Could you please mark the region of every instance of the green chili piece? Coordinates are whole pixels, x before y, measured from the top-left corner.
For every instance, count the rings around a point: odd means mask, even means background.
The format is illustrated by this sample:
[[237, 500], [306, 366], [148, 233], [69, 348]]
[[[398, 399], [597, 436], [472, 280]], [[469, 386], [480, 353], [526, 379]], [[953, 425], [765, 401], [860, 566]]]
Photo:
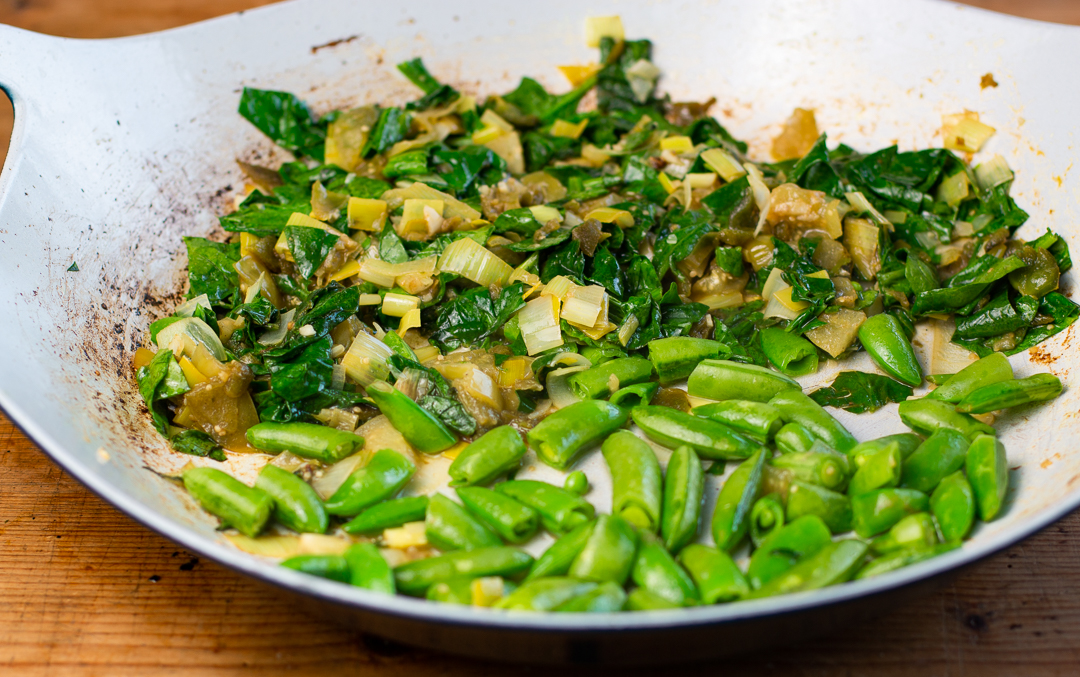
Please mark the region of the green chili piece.
[[407, 523], [424, 520], [429, 500], [427, 496], [408, 496], [384, 501], [368, 508], [341, 527], [349, 535], [371, 535], [379, 533], [388, 528], [399, 527]]
[[635, 588], [628, 595], [624, 608], [629, 611], [650, 611], [676, 609], [681, 608], [681, 606], [670, 601], [643, 588]]
[[835, 535], [851, 529], [852, 519], [851, 501], [848, 496], [816, 485], [793, 479], [789, 490], [785, 516], [788, 521], [793, 521], [805, 515], [815, 515], [821, 518]]
[[466, 551], [454, 551], [438, 556], [410, 562], [398, 566], [394, 571], [397, 589], [406, 595], [423, 596], [430, 586], [436, 583], [464, 576], [478, 577], [491, 576], [511, 577], [527, 570], [533, 562], [532, 556], [516, 548], [503, 546]]
[[778, 450], [782, 454], [808, 452], [817, 440], [808, 429], [799, 423], [791, 422], [785, 424], [775, 433], [774, 440]]
[[740, 544], [749, 531], [749, 521], [751, 509], [758, 497], [761, 485], [762, 471], [766, 457], [766, 449], [761, 449], [732, 472], [720, 490], [712, 519], [711, 528], [716, 547], [721, 550], [730, 551]]
[[791, 471], [794, 478], [830, 489], [838, 491], [842, 491], [848, 480], [849, 470], [849, 462], [847, 457], [837, 452], [806, 451], [783, 454], [769, 461], [773, 466]]
[[435, 494], [430, 499], [425, 520], [426, 524], [425, 529], [428, 542], [443, 551], [466, 550], [498, 546], [502, 544], [498, 536], [481, 521], [472, 516], [465, 508], [442, 494]]
[[723, 353], [730, 354], [730, 348], [717, 341], [700, 338], [679, 336], [652, 340], [648, 345], [649, 358], [659, 378], [660, 384], [666, 386], [687, 378], [703, 360], [717, 358]]
[[610, 396], [609, 402], [622, 408], [628, 410], [637, 406], [648, 405], [656, 395], [660, 387], [658, 383], [650, 381], [649, 382], [639, 383], [627, 386], [621, 388]]
[[584, 546], [571, 565], [569, 573], [571, 577], [600, 582], [611, 580], [623, 585], [629, 575], [633, 565], [638, 544], [638, 535], [628, 523], [618, 516], [601, 515], [597, 520]]
[[573, 598], [554, 609], [559, 612], [586, 612], [595, 613], [614, 612], [622, 610], [626, 602], [627, 594], [621, 585], [608, 581], [598, 585], [592, 590]]
[[652, 363], [642, 357], [625, 357], [608, 361], [573, 374], [568, 378], [568, 383], [573, 393], [582, 399], [599, 399], [606, 398], [623, 386], [648, 381], [652, 374]]
[[663, 487], [662, 472], [655, 453], [649, 445], [635, 434], [625, 431], [618, 431], [609, 436], [602, 446], [602, 453], [612, 477], [612, 503], [611, 514], [618, 515], [636, 527], [654, 532], [660, 528]]
[[366, 387], [367, 394], [383, 414], [411, 445], [423, 453], [434, 454], [441, 452], [457, 443], [457, 438], [442, 422], [403, 393], [384, 381], [376, 381]]
[[325, 533], [329, 519], [325, 507], [314, 489], [306, 482], [292, 473], [272, 464], [266, 464], [260, 472], [255, 486], [270, 495], [274, 502], [274, 518], [285, 527], [301, 533]]
[[595, 590], [599, 586], [596, 582], [567, 577], [540, 578], [526, 582], [509, 595], [498, 601], [494, 606], [500, 609], [534, 611], [552, 611], [575, 598]]
[[854, 529], [861, 538], [870, 538], [889, 529], [907, 515], [926, 511], [929, 506], [929, 500], [925, 493], [913, 489], [897, 488], [886, 488], [851, 497], [851, 512], [853, 516]]
[[657, 406], [643, 406], [632, 409], [633, 420], [646, 434], [649, 438], [672, 449], [684, 445], [692, 446], [701, 457], [713, 460], [742, 459], [749, 457], [761, 447], [758, 443], [726, 426], [711, 420], [697, 417], [667, 407]]
[[686, 570], [694, 583], [703, 603], [712, 604], [730, 602], [747, 596], [750, 592], [750, 587], [746, 579], [727, 552], [699, 544], [690, 544], [679, 553], [678, 560]]
[[1058, 376], [1047, 373], [1039, 373], [1026, 378], [1003, 381], [976, 389], [965, 396], [956, 406], [956, 410], [962, 413], [981, 414], [1026, 404], [1046, 401], [1056, 398], [1064, 389]]
[[868, 318], [858, 329], [858, 337], [860, 342], [877, 365], [889, 375], [904, 383], [916, 387], [922, 383], [923, 377], [922, 370], [911, 343], [897, 319], [892, 314], [881, 313]]
[[786, 390], [773, 397], [768, 403], [777, 408], [785, 421], [798, 423], [805, 427], [815, 437], [821, 440], [834, 449], [846, 453], [856, 445], [857, 441], [847, 429], [812, 399], [800, 391]]
[[747, 578], [752, 588], [756, 590], [772, 581], [801, 561], [811, 556], [827, 544], [832, 542], [830, 529], [821, 518], [815, 515], [807, 515], [791, 521], [771, 535], [753, 552], [747, 571]]
[[875, 451], [861, 454], [855, 459], [855, 463], [858, 467], [848, 486], [847, 492], [849, 496], [855, 496], [867, 493], [878, 489], [895, 487], [900, 484], [904, 467], [898, 443], [893, 442]]
[[901, 485], [927, 493], [931, 492], [944, 477], [964, 467], [969, 444], [968, 438], [953, 429], [943, 428], [930, 435], [909, 458], [904, 461]]
[[331, 464], [351, 455], [363, 447], [364, 439], [358, 435], [322, 425], [299, 422], [278, 423], [274, 422], [264, 422], [251, 426], [246, 433], [246, 437], [250, 444], [260, 450], [276, 454], [285, 451], [291, 452], [295, 455]]
[[934, 546], [938, 541], [936, 528], [932, 516], [924, 511], [904, 517], [899, 521], [886, 533], [874, 539], [871, 544], [871, 552], [880, 555], [911, 548]]
[[766, 327], [761, 330], [760, 337], [762, 350], [769, 362], [783, 373], [789, 376], [800, 376], [812, 374], [817, 372], [819, 362], [817, 348], [808, 340], [777, 327]]
[[947, 542], [958, 542], [967, 537], [973, 526], [976, 512], [974, 492], [963, 471], [958, 471], [942, 479], [930, 497], [930, 507], [939, 528], [943, 540]]
[[664, 480], [664, 490], [662, 511], [661, 532], [665, 545], [671, 553], [677, 552], [696, 538], [700, 516], [704, 484], [704, 474], [699, 457], [691, 447], [684, 445], [677, 448], [669, 459]]
[[527, 435], [529, 446], [535, 450], [541, 461], [557, 469], [563, 470], [570, 466], [581, 452], [595, 445], [626, 423], [628, 416], [625, 410], [608, 402], [600, 400], [584, 400], [557, 411], [546, 418], [530, 430]]
[[969, 440], [980, 434], [994, 434], [993, 428], [976, 420], [969, 415], [957, 412], [951, 404], [938, 400], [922, 398], [900, 402], [898, 410], [902, 421], [913, 430], [928, 435], [942, 428], [952, 429], [966, 436]]
[[295, 570], [303, 573], [344, 583], [350, 583], [350, 570], [346, 558], [340, 555], [299, 555], [287, 559], [281, 562], [281, 566]]
[[980, 519], [985, 522], [993, 520], [1000, 512], [1008, 487], [1009, 473], [1004, 445], [993, 435], [980, 435], [975, 437], [968, 449], [965, 466], [966, 474], [973, 491]]
[[351, 585], [367, 589], [372, 591], [391, 595], [395, 594], [396, 590], [393, 571], [373, 543], [358, 543], [349, 547], [344, 554], [349, 567]]
[[450, 486], [465, 486], [486, 484], [517, 467], [527, 450], [525, 444], [520, 435], [513, 427], [507, 425], [494, 428], [473, 441], [454, 459], [449, 468], [448, 473], [451, 479]]
[[271, 496], [261, 489], [249, 487], [221, 470], [205, 467], [198, 467], [184, 470], [182, 477], [185, 488], [205, 510], [221, 519], [223, 525], [235, 528], [245, 535], [253, 538], [261, 532], [269, 520], [274, 508], [274, 502]]
[[640, 545], [631, 572], [631, 578], [636, 585], [679, 605], [685, 605], [689, 600], [698, 600], [699, 594], [694, 582], [689, 575], [672, 556], [657, 537], [648, 532], [642, 532]]
[[760, 366], [738, 363], [725, 360], [704, 360], [696, 367], [688, 379], [688, 393], [692, 396], [715, 400], [746, 399], [762, 402], [767, 402], [780, 392], [788, 390], [801, 390], [801, 386], [794, 380], [784, 375]]
[[553, 576], [561, 576], [567, 574], [573, 561], [588, 542], [594, 523], [590, 522], [580, 525], [558, 539], [537, 559], [525, 580]]
[[750, 532], [751, 540], [755, 548], [760, 546], [764, 540], [783, 527], [785, 523], [785, 509], [778, 493], [771, 493], [758, 499], [751, 510], [750, 521]]
[[801, 561], [750, 595], [754, 598], [818, 589], [850, 580], [860, 568], [867, 552], [867, 545], [855, 539], [848, 539], [826, 544], [814, 554]]
[[436, 583], [429, 587], [425, 596], [428, 600], [461, 605], [471, 605], [473, 600], [472, 584], [475, 579], [470, 577], [459, 577]]
[[540, 518], [536, 510], [498, 492], [482, 487], [462, 487], [455, 490], [467, 510], [478, 518], [505, 541], [516, 544], [522, 543], [530, 539], [540, 527]]
[[582, 496], [588, 493], [590, 487], [588, 479], [585, 473], [579, 470], [569, 473], [564, 482], [564, 489], [576, 495]]
[[564, 534], [574, 528], [593, 519], [595, 512], [593, 505], [578, 495], [556, 486], [535, 480], [512, 480], [497, 484], [494, 489], [536, 510], [539, 514], [544, 528], [556, 535]]
[[955, 404], [976, 389], [1014, 378], [1013, 370], [1006, 356], [1002, 353], [994, 352], [970, 364], [951, 376], [937, 388], [927, 395], [928, 398], [936, 399]]
[[896, 551], [870, 561], [856, 574], [855, 579], [869, 578], [886, 573], [927, 560], [960, 547], [958, 543], [944, 543], [932, 546], [907, 549]]
[[405, 486], [417, 468], [409, 459], [397, 452], [389, 449], [384, 449], [375, 453], [366, 465], [354, 471], [326, 502], [326, 510], [332, 515], [351, 517], [357, 515], [365, 509], [392, 496]]
[[902, 458], [906, 459], [916, 450], [923, 440], [920, 436], [913, 433], [901, 433], [886, 436], [862, 442], [850, 450], [847, 454], [857, 468], [860, 464], [859, 459], [862, 455], [875, 452], [892, 443], [898, 444]]
[[700, 406], [693, 409], [691, 414], [719, 422], [763, 442], [770, 441], [783, 424], [779, 411], [769, 404], [748, 400], [729, 400]]

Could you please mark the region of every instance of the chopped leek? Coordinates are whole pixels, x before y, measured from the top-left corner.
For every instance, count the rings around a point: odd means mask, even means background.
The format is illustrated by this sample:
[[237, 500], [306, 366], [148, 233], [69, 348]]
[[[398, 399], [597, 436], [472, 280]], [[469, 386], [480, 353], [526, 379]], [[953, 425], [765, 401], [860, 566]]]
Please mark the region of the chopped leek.
[[669, 150], [677, 154], [692, 151], [694, 147], [693, 141], [687, 136], [670, 136], [660, 140], [660, 146], [661, 150]]
[[403, 317], [407, 312], [417, 309], [419, 305], [419, 300], [417, 297], [394, 293], [386, 293], [383, 299], [381, 311], [384, 315], [395, 317]]
[[396, 273], [394, 265], [378, 259], [372, 258], [366, 258], [361, 261], [359, 265], [359, 270], [357, 274], [360, 279], [380, 287], [390, 288], [395, 285]]
[[347, 211], [348, 227], [353, 230], [359, 230], [371, 232], [381, 232], [385, 224], [388, 211], [387, 204], [384, 200], [349, 197]]
[[405, 188], [398, 188], [387, 191], [380, 198], [387, 202], [388, 209], [392, 211], [403, 204], [406, 199], [417, 199], [442, 200], [444, 204], [442, 215], [446, 218], [458, 217], [465, 221], [473, 221], [480, 218], [480, 212], [450, 195], [437, 190], [421, 182], [416, 182]]
[[388, 361], [394, 351], [382, 341], [363, 331], [356, 335], [341, 361], [347, 376], [355, 382], [365, 387], [373, 382], [386, 380], [390, 373]]
[[577, 287], [570, 291], [563, 305], [561, 315], [562, 319], [587, 327], [595, 327], [603, 309], [606, 307], [607, 295], [606, 289], [602, 286], [595, 285]]
[[871, 220], [880, 225], [891, 227], [892, 222], [877, 210], [866, 198], [861, 192], [856, 191], [846, 193], [845, 197], [848, 203], [852, 208], [852, 213], [857, 214], [866, 214], [870, 216]]
[[979, 121], [979, 114], [971, 111], [966, 111], [961, 114], [943, 116], [943, 124], [942, 131], [944, 147], [951, 150], [973, 153], [978, 152], [989, 138], [995, 133], [996, 129]]
[[562, 213], [554, 207], [546, 206], [533, 206], [529, 208], [536, 220], [542, 224], [546, 224], [552, 220], [562, 222], [564, 219]]
[[703, 151], [699, 156], [704, 163], [718, 174], [726, 182], [730, 183], [747, 174], [747, 169], [726, 151], [721, 148], [713, 148]]
[[540, 295], [547, 296], [552, 296], [556, 297], [561, 301], [565, 300], [567, 297], [577, 286], [574, 282], [565, 276], [560, 275], [551, 279], [543, 289]]
[[967, 173], [963, 170], [953, 175], [948, 177], [941, 181], [937, 191], [937, 199], [946, 203], [951, 207], [955, 207], [970, 196], [970, 182]]
[[463, 237], [448, 245], [439, 260], [439, 269], [444, 272], [455, 273], [481, 286], [506, 286], [513, 271], [510, 265], [471, 238]]
[[559, 310], [560, 302], [558, 297], [542, 295], [527, 302], [517, 315], [519, 329], [529, 355], [534, 355], [564, 344], [559, 318]]
[[421, 312], [417, 307], [409, 310], [403, 315], [396, 333], [402, 338], [408, 330], [421, 327]]
[[603, 223], [613, 223], [621, 228], [628, 228], [634, 226], [634, 218], [632, 214], [626, 210], [602, 207], [590, 211], [585, 217], [585, 220], [591, 219], [595, 219]]
[[327, 225], [321, 221], [308, 215], [297, 212], [291, 213], [291, 215], [285, 227], [292, 227], [296, 226], [305, 227], [310, 227], [322, 229], [326, 229]]
[[558, 118], [553, 125], [550, 132], [552, 136], [573, 139], [578, 139], [584, 131], [588, 123], [588, 119], [581, 120], [579, 123], [572, 123]]
[[585, 42], [588, 47], [598, 47], [602, 38], [609, 37], [618, 42], [625, 40], [625, 34], [620, 15], [612, 16], [587, 17], [585, 23]]
[[987, 191], [999, 185], [1013, 181], [1014, 175], [1004, 158], [1000, 154], [996, 154], [991, 158], [975, 167], [974, 173], [976, 180], [980, 189]]

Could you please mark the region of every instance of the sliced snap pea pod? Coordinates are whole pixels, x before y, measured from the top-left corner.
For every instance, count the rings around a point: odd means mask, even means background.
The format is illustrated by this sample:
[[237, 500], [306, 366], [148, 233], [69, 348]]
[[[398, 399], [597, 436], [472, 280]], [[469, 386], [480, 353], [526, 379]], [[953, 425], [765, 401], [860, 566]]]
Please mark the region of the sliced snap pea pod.
[[861, 567], [867, 552], [867, 545], [853, 538], [829, 543], [754, 592], [749, 596], [755, 598], [817, 589], [850, 580]]
[[264, 422], [251, 426], [246, 433], [246, 438], [251, 445], [260, 450], [276, 454], [285, 451], [289, 451], [298, 456], [312, 459], [331, 464], [351, 455], [363, 447], [364, 439], [358, 435], [322, 425], [299, 422], [278, 423], [274, 422]]
[[703, 360], [717, 358], [723, 353], [730, 354], [730, 350], [723, 344], [717, 341], [700, 338], [679, 336], [653, 340], [648, 344], [649, 358], [659, 378], [660, 384], [666, 386], [687, 378]]
[[608, 581], [598, 585], [592, 590], [573, 598], [554, 609], [559, 612], [581, 612], [600, 613], [621, 611], [626, 602], [627, 594], [621, 585]]
[[660, 540], [648, 532], [642, 532], [640, 545], [631, 572], [631, 578], [636, 585], [679, 605], [684, 605], [690, 600], [697, 600], [700, 596], [693, 580], [671, 555]]
[[927, 397], [953, 403], [959, 402], [970, 393], [979, 388], [1003, 381], [1013, 379], [1014, 374], [1011, 366], [1005, 354], [994, 352], [970, 364], [951, 376], [937, 388], [927, 395]]
[[965, 467], [967, 477], [973, 490], [980, 519], [985, 522], [993, 520], [1000, 512], [1008, 487], [1009, 473], [1004, 445], [992, 435], [978, 435], [972, 442], [967, 452]]
[[856, 467], [860, 466], [859, 459], [862, 455], [875, 452], [889, 444], [894, 443], [898, 444], [902, 459], [906, 459], [916, 450], [923, 440], [920, 436], [913, 433], [902, 433], [886, 436], [859, 443], [846, 454], [852, 460]]
[[376, 381], [366, 387], [367, 394], [383, 414], [411, 445], [423, 453], [432, 454], [440, 453], [457, 443], [457, 438], [442, 422], [403, 393], [384, 381]]
[[850, 530], [852, 522], [852, 513], [851, 502], [848, 496], [813, 484], [794, 480], [789, 489], [785, 516], [788, 521], [794, 521], [806, 515], [814, 515], [821, 518], [833, 533], [837, 534]]
[[494, 428], [473, 441], [454, 459], [448, 470], [452, 486], [465, 486], [486, 484], [517, 467], [527, 450], [525, 444], [520, 435], [513, 427], [507, 425]]
[[1062, 393], [1063, 387], [1059, 378], [1050, 373], [1038, 373], [1023, 379], [1002, 381], [991, 385], [981, 387], [967, 394], [956, 406], [956, 410], [962, 413], [981, 414], [1026, 404], [1047, 401], [1055, 398]]
[[704, 473], [698, 456], [691, 447], [684, 445], [677, 448], [669, 459], [664, 482], [664, 490], [662, 511], [661, 534], [665, 545], [671, 553], [677, 552], [696, 537], [700, 516], [704, 485]]
[[608, 402], [600, 400], [584, 400], [557, 411], [546, 418], [530, 430], [527, 435], [529, 446], [535, 450], [541, 461], [557, 469], [563, 470], [570, 466], [581, 452], [596, 445], [609, 434], [620, 428], [626, 423], [628, 416], [625, 410]]
[[747, 458], [761, 447], [758, 443], [726, 426], [711, 420], [697, 417], [667, 407], [657, 406], [641, 406], [632, 410], [633, 420], [646, 434], [650, 439], [670, 448], [686, 445], [693, 447], [701, 457], [713, 460], [740, 459]]
[[569, 573], [571, 577], [600, 582], [611, 580], [623, 585], [629, 575], [633, 565], [638, 545], [638, 535], [625, 520], [617, 516], [601, 515], [597, 520], [584, 546], [571, 565]]
[[407, 523], [424, 520], [429, 500], [427, 496], [409, 496], [384, 501], [368, 508], [341, 527], [344, 531], [352, 535], [362, 534], [366, 535], [377, 534], [388, 528], [399, 527]]
[[182, 477], [185, 488], [205, 510], [221, 519], [223, 524], [235, 528], [246, 536], [255, 537], [261, 532], [269, 520], [274, 508], [273, 498], [261, 489], [249, 487], [221, 470], [204, 467], [185, 469]]
[[930, 497], [930, 507], [944, 541], [948, 542], [964, 540], [973, 527], [976, 510], [974, 492], [963, 471], [958, 471], [942, 479]]
[[618, 348], [610, 346], [603, 346], [599, 347], [591, 346], [583, 346], [579, 353], [593, 365], [601, 364], [608, 361], [618, 358], [627, 357], [626, 352]]
[[504, 494], [482, 487], [460, 487], [456, 491], [466, 509], [478, 518], [505, 541], [516, 544], [522, 543], [530, 539], [540, 527], [540, 518], [536, 510], [519, 502]]
[[938, 545], [913, 548], [896, 551], [875, 559], [866, 564], [856, 575], [856, 579], [868, 578], [886, 573], [927, 560], [960, 547], [958, 543], [944, 543]]
[[472, 585], [475, 579], [468, 577], [459, 577], [436, 583], [429, 588], [425, 596], [428, 600], [461, 605], [471, 605], [473, 600]]
[[612, 482], [612, 503], [611, 514], [618, 515], [636, 527], [654, 532], [660, 528], [662, 496], [662, 472], [656, 454], [646, 442], [631, 432], [619, 431], [609, 436], [602, 445], [602, 453], [611, 474]]
[[702, 602], [706, 604], [713, 604], [734, 601], [742, 598], [750, 593], [750, 585], [728, 553], [720, 550], [699, 544], [690, 544], [679, 553], [678, 560], [687, 571], [696, 586]]
[[715, 400], [746, 399], [762, 402], [767, 402], [777, 394], [787, 390], [802, 390], [798, 382], [782, 374], [760, 366], [738, 363], [725, 360], [704, 360], [695, 368], [688, 379], [688, 393], [692, 396]]
[[800, 336], [795, 335], [777, 327], [768, 327], [762, 329], [760, 333], [761, 347], [766, 357], [775, 367], [788, 376], [801, 376], [816, 373], [818, 369], [818, 357], [817, 348], [808, 340]]
[[913, 489], [897, 488], [890, 488], [877, 490], [851, 498], [851, 509], [855, 531], [861, 538], [869, 538], [887, 530], [909, 514], [926, 511], [929, 506], [929, 500], [925, 493]]
[[729, 400], [700, 406], [693, 409], [691, 414], [719, 422], [745, 434], [750, 435], [762, 442], [770, 441], [783, 424], [779, 411], [769, 404], [748, 400]]
[[472, 516], [465, 508], [442, 494], [436, 494], [430, 498], [425, 520], [426, 524], [425, 529], [428, 542], [443, 551], [466, 550], [498, 546], [502, 544], [498, 536], [481, 521]]
[[344, 554], [349, 566], [351, 585], [381, 593], [391, 595], [395, 594], [396, 588], [392, 569], [379, 552], [378, 548], [373, 543], [359, 543], [349, 547]]
[[970, 442], [965, 436], [952, 429], [943, 428], [930, 435], [909, 458], [904, 461], [901, 485], [927, 493], [933, 490], [943, 478], [963, 467]]
[[898, 486], [901, 480], [903, 471], [903, 461], [898, 444], [893, 442], [875, 451], [859, 455], [854, 461], [858, 467], [848, 486], [847, 492], [849, 496], [855, 496], [879, 489]]
[[874, 539], [871, 543], [871, 552], [880, 555], [900, 550], [918, 547], [928, 547], [934, 545], [938, 542], [937, 533], [933, 518], [929, 513], [922, 512], [906, 516], [899, 521], [886, 533]]
[[533, 561], [532, 557], [517, 548], [504, 546], [465, 551], [461, 550], [451, 552], [438, 556], [410, 562], [398, 566], [394, 571], [397, 589], [406, 595], [423, 596], [430, 586], [436, 583], [464, 576], [478, 577], [489, 576], [511, 577], [528, 570]]
[[564, 481], [563, 488], [571, 493], [582, 496], [589, 492], [589, 482], [585, 473], [579, 470], [569, 473]]
[[275, 465], [266, 464], [260, 472], [255, 486], [270, 495], [274, 502], [274, 518], [280, 523], [288, 528], [301, 533], [325, 533], [329, 519], [325, 507], [315, 491], [308, 483], [295, 475]]
[[298, 555], [282, 561], [281, 566], [312, 575], [344, 583], [350, 583], [350, 572], [348, 563], [345, 557], [340, 555]]
[[793, 474], [788, 470], [779, 468], [767, 463], [763, 469], [761, 492], [762, 495], [774, 494], [778, 496], [782, 504], [786, 504], [790, 489], [791, 483], [794, 479]]
[[815, 515], [806, 515], [790, 522], [770, 536], [754, 551], [747, 569], [747, 579], [753, 589], [758, 589], [775, 579], [798, 563], [814, 554], [827, 544], [832, 542], [830, 530], [823, 520]]
[[326, 502], [326, 510], [332, 515], [351, 517], [357, 515], [365, 509], [394, 495], [407, 484], [417, 468], [409, 459], [397, 452], [389, 449], [384, 449], [375, 453], [365, 466], [354, 471]]
[[536, 611], [551, 611], [582, 595], [589, 593], [599, 587], [596, 582], [567, 577], [548, 577], [528, 581], [495, 604], [495, 608], [511, 610]]
[[589, 522], [580, 525], [558, 539], [536, 560], [525, 580], [553, 576], [561, 576], [568, 573], [574, 560], [588, 542], [595, 522]]
[[581, 399], [599, 399], [606, 398], [623, 386], [648, 381], [653, 370], [651, 361], [640, 357], [624, 357], [607, 361], [571, 375], [568, 380], [571, 391]]
[[903, 424], [923, 434], [929, 435], [939, 429], [948, 428], [964, 434], [969, 440], [980, 434], [994, 434], [993, 428], [976, 420], [967, 414], [957, 412], [951, 404], [938, 400], [923, 398], [901, 402], [898, 409]]
[[771, 493], [760, 498], [755, 502], [750, 514], [750, 532], [751, 540], [755, 547], [759, 547], [767, 538], [784, 526], [785, 522], [785, 509], [778, 493]]
[[624, 609], [631, 611], [650, 611], [676, 609], [681, 608], [681, 606], [670, 601], [643, 588], [635, 588], [628, 594]]
[[784, 454], [810, 451], [816, 439], [808, 429], [799, 423], [790, 422], [781, 426], [774, 436], [774, 441], [780, 454]]
[[881, 313], [868, 318], [858, 329], [858, 337], [860, 342], [877, 365], [889, 375], [904, 383], [916, 387], [922, 383], [923, 377], [922, 370], [910, 341], [896, 318], [889, 313]]
[[772, 398], [768, 403], [777, 408], [785, 421], [798, 423], [805, 427], [815, 437], [821, 440], [834, 449], [845, 453], [857, 445], [857, 441], [846, 428], [842, 425], [823, 408], [800, 390], [785, 390]]
[[556, 486], [535, 480], [512, 480], [497, 484], [494, 489], [536, 510], [539, 514], [544, 528], [556, 535], [563, 534], [580, 525], [592, 520], [595, 515], [595, 509], [593, 505], [578, 495]]
[[621, 388], [610, 396], [609, 402], [624, 409], [628, 410], [637, 406], [648, 405], [656, 395], [660, 387], [658, 383], [650, 381], [629, 385]]
[[773, 466], [790, 471], [794, 478], [830, 489], [838, 491], [842, 491], [848, 480], [848, 471], [849, 463], [847, 457], [837, 452], [808, 451], [783, 454], [769, 461]]
[[750, 512], [759, 495], [763, 469], [766, 457], [766, 449], [761, 449], [750, 458], [742, 463], [726, 480], [719, 493], [711, 524], [711, 528], [716, 547], [721, 550], [730, 551], [740, 544], [749, 531]]

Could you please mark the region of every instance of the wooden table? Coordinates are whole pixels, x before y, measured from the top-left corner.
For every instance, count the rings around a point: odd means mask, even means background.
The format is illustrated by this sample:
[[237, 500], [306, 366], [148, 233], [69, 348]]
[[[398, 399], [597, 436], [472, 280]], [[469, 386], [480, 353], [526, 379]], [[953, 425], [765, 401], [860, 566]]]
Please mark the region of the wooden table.
[[[154, 675], [295, 674], [391, 676], [539, 674], [539, 670], [478, 663], [399, 647], [311, 616], [275, 591], [192, 555], [120, 514], [60, 470], [0, 414], [0, 675]], [[730, 674], [761, 675], [1073, 675], [1080, 674], [1080, 513], [1075, 513], [1025, 542], [967, 571], [943, 589], [832, 637], [725, 662]], [[8, 0], [0, 5], [1, 22], [50, 33], [79, 37], [107, 37], [161, 29], [264, 3], [248, 0]], [[981, 0], [971, 3], [1036, 18], [1080, 24], [1080, 4], [1064, 0]], [[11, 122], [10, 106], [0, 113], [0, 135], [6, 148]], [[669, 671], [678, 675], [718, 674], [715, 665]]]

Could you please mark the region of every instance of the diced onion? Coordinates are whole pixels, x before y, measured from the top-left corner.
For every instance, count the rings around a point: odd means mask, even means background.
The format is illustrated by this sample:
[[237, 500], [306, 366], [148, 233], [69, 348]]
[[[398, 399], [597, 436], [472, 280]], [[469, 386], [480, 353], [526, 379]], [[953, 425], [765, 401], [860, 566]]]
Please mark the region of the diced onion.
[[605, 304], [606, 290], [603, 286], [595, 285], [574, 288], [568, 295], [563, 305], [561, 315], [562, 319], [588, 327], [595, 327]]
[[569, 377], [573, 374], [583, 371], [589, 367], [583, 366], [558, 368], [548, 373], [546, 380], [547, 393], [553, 404], [560, 409], [573, 404], [582, 400], [572, 390], [568, 382]]
[[729, 183], [736, 180], [747, 173], [747, 169], [726, 151], [721, 148], [712, 148], [704, 151], [699, 156], [704, 163], [722, 177], [724, 181]]
[[[365, 464], [370, 454], [366, 448], [326, 468], [321, 475], [317, 476], [310, 482], [316, 492], [324, 501], [334, 494], [353, 472]], [[367, 443], [364, 447], [371, 447]]]
[[278, 323], [269, 330], [260, 336], [257, 340], [260, 344], [266, 346], [278, 344], [284, 339], [288, 330], [288, 326], [292, 321], [297, 309], [292, 309], [280, 315]]
[[524, 152], [518, 132], [514, 131], [499, 136], [483, 145], [493, 151], [506, 162], [508, 171], [512, 174], [517, 175], [523, 174], [525, 170]]
[[386, 380], [390, 373], [388, 361], [393, 352], [386, 344], [362, 330], [353, 340], [341, 363], [345, 369], [348, 377], [362, 386], [366, 386], [376, 381]]
[[382, 542], [387, 548], [402, 549], [427, 545], [426, 530], [426, 521], [417, 521], [404, 524], [400, 527], [385, 529], [382, 534]]
[[533, 355], [564, 344], [559, 321], [559, 298], [551, 296], [540, 296], [528, 302], [518, 313], [518, 324], [529, 355]]
[[439, 261], [439, 269], [444, 272], [456, 273], [482, 286], [505, 286], [513, 272], [511, 266], [487, 249], [468, 237], [462, 237], [446, 247]]
[[1003, 157], [996, 153], [993, 157], [977, 166], [974, 171], [976, 180], [980, 188], [985, 191], [989, 190], [997, 186], [1011, 181], [1014, 177], [1014, 175]]
[[855, 340], [859, 328], [866, 319], [866, 315], [861, 311], [841, 308], [835, 311], [824, 314], [819, 317], [826, 324], [806, 331], [804, 335], [810, 341], [836, 359], [846, 351]]

